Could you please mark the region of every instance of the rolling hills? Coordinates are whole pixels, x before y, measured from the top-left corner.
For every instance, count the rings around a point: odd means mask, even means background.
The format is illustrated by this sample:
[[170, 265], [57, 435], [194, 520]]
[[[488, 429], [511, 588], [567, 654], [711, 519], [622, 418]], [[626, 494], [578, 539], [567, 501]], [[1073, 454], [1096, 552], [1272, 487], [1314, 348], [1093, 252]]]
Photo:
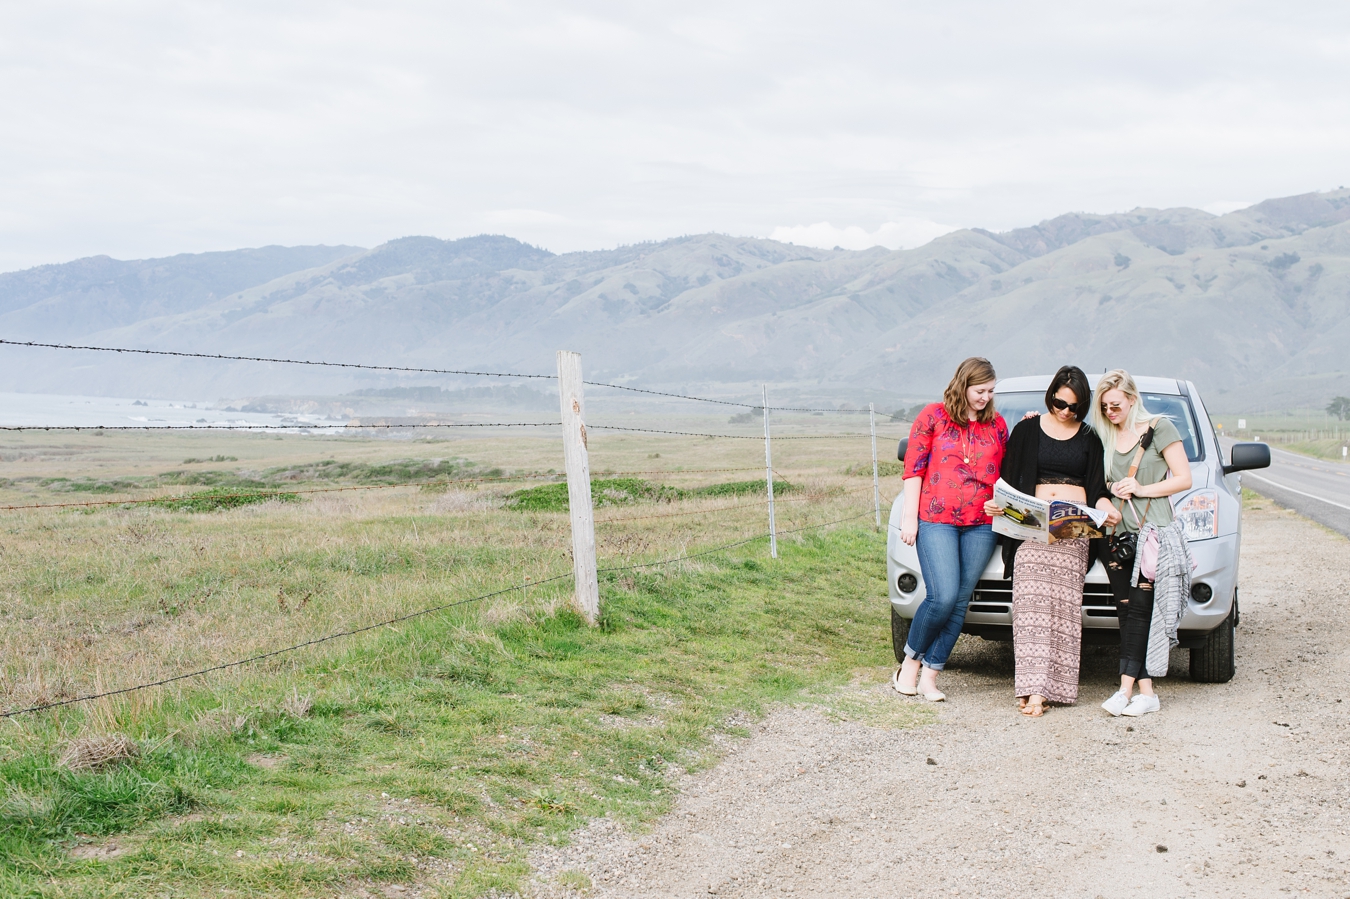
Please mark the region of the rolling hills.
[[[939, 389], [958, 360], [986, 354], [1004, 376], [1044, 371], [1068, 360], [1091, 370], [1114, 366], [1193, 379], [1220, 409], [1324, 404], [1331, 395], [1350, 393], [1350, 190], [1270, 200], [1220, 217], [1193, 209], [1139, 209], [1115, 215], [1070, 214], [1008, 233], [959, 230], [912, 250], [821, 250], [760, 239], [703, 234], [603, 251], [556, 255], [500, 235], [447, 240], [408, 236], [377, 247], [274, 247], [125, 263], [100, 257], [0, 276], [0, 337], [432, 367], [549, 373], [559, 347], [584, 353], [588, 377], [650, 387], [747, 394], [761, 381], [797, 395], [923, 397]], [[108, 357], [5, 348], [0, 367], [14, 390], [203, 398], [264, 394], [332, 392], [405, 384], [450, 384], [453, 379], [380, 377], [321, 369]]]

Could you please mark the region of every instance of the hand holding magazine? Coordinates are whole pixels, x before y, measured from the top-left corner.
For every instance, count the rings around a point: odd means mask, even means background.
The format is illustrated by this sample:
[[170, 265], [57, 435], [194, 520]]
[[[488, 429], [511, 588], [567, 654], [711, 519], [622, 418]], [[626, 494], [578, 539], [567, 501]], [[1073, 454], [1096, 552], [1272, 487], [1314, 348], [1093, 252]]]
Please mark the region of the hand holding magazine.
[[1108, 513], [1075, 502], [1041, 499], [1018, 491], [1001, 478], [995, 483], [993, 501], [1003, 509], [1003, 513], [993, 518], [993, 531], [1020, 540], [1032, 540], [1046, 544], [1079, 537], [1098, 538], [1104, 536], [1100, 530]]

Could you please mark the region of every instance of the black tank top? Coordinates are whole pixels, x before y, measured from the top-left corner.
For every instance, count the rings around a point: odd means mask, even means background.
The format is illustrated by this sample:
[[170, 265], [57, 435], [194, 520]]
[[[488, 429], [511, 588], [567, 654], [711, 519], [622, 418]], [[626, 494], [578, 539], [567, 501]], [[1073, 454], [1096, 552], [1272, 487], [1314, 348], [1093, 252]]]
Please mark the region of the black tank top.
[[1089, 448], [1085, 444], [1086, 426], [1080, 424], [1079, 430], [1070, 439], [1060, 440], [1049, 436], [1043, 429], [1039, 429], [1037, 484], [1085, 487], [1087, 468], [1087, 453]]

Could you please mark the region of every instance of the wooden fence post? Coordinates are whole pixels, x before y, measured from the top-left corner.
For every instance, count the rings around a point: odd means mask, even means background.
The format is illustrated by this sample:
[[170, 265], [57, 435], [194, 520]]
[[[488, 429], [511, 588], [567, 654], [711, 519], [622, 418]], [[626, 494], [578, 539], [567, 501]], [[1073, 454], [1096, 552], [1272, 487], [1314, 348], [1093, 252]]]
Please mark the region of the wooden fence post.
[[583, 380], [580, 353], [558, 350], [557, 357], [565, 462], [571, 523], [575, 598], [576, 605], [588, 624], [595, 625], [599, 612], [598, 583], [594, 523], [584, 411]]
[[879, 531], [881, 527], [881, 511], [879, 485], [875, 411], [874, 403], [869, 403], [869, 416], [871, 436], [871, 444], [873, 476], [875, 519], [876, 530]]
[[766, 468], [766, 479], [768, 506], [770, 548], [771, 558], [778, 559], [776, 535], [773, 476], [770, 431], [769, 410], [767, 402], [767, 385], [763, 385], [763, 405], [762, 409], [764, 422]]

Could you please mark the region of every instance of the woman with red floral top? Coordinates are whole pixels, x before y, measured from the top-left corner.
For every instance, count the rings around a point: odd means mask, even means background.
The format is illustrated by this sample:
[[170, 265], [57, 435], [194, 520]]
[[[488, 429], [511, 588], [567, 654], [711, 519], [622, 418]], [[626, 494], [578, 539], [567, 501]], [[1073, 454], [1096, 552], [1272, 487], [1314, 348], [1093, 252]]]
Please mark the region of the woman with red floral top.
[[912, 424], [905, 460], [901, 540], [916, 547], [927, 593], [910, 626], [903, 663], [892, 678], [895, 691], [939, 702], [946, 697], [936, 686], [936, 674], [943, 669], [961, 630], [971, 595], [997, 544], [984, 505], [992, 497], [1010, 431], [994, 407], [995, 372], [988, 360], [974, 356], [961, 363], [944, 393], [943, 402], [927, 405]]

